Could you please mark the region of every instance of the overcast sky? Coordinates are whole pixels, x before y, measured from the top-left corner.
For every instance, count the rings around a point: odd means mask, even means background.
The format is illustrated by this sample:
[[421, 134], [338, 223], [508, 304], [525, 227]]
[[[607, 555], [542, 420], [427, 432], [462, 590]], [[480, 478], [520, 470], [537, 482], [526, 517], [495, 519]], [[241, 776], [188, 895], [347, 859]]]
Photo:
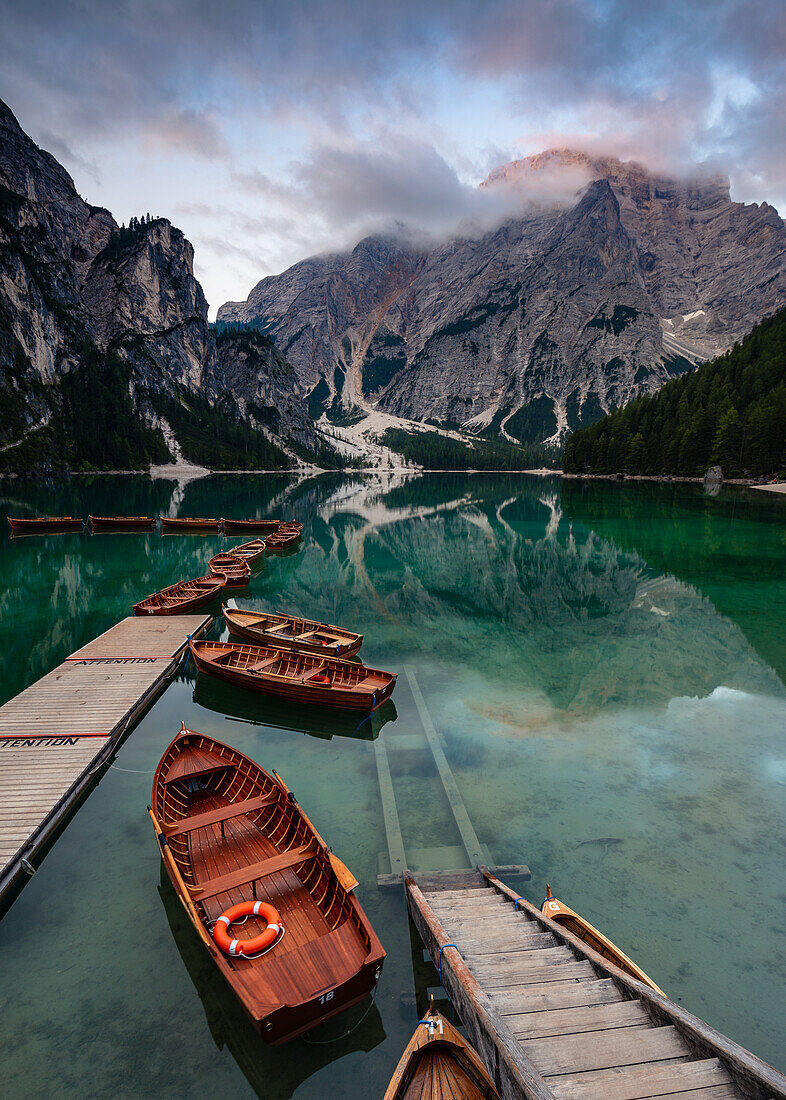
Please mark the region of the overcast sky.
[[211, 313], [224, 300], [245, 298], [255, 281], [315, 252], [352, 244], [367, 230], [395, 219], [442, 233], [469, 217], [484, 217], [476, 185], [497, 164], [556, 145], [595, 149], [682, 174], [703, 161], [728, 173], [735, 199], [770, 202], [786, 213], [786, 3], [782, 0], [368, 0], [323, 2], [250, 0], [0, 0], [0, 93], [27, 132], [66, 166], [86, 200], [109, 208], [120, 221], [147, 212], [168, 217], [190, 237]]

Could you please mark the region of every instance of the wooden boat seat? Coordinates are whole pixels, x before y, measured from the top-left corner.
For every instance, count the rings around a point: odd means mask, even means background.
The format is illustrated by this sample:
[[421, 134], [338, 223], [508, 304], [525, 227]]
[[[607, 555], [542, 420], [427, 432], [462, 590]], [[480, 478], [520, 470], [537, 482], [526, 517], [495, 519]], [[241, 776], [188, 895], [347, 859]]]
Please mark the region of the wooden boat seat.
[[196, 901], [202, 901], [233, 889], [295, 866], [316, 855], [318, 849], [310, 843], [290, 850], [258, 863], [248, 865], [236, 871], [188, 887], [191, 897]]
[[280, 659], [280, 655], [273, 658], [269, 658], [255, 664], [251, 664], [247, 666], [246, 671], [253, 672], [259, 672], [277, 663]]
[[232, 803], [214, 810], [188, 816], [172, 826], [164, 826], [163, 831], [168, 838], [181, 835], [212, 824], [223, 822], [242, 815], [265, 808], [278, 802], [278, 793], [267, 796], [260, 796]]
[[318, 633], [318, 630], [314, 629], [297, 635], [296, 638], [299, 641], [313, 636]]
[[323, 675], [327, 670], [328, 666], [324, 665], [308, 670], [296, 678], [302, 682], [306, 682], [314, 678], [314, 677]]
[[282, 631], [288, 628], [289, 624], [287, 623], [282, 623], [275, 626], [269, 627], [266, 628], [268, 633], [273, 633]]

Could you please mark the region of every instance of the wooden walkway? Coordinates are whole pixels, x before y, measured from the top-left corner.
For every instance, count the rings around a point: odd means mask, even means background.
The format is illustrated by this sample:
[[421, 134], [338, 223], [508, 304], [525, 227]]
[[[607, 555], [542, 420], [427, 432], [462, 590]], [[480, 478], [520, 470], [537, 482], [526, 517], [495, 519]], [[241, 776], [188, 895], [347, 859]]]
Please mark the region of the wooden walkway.
[[451, 879], [407, 875], [407, 902], [416, 927], [440, 973], [442, 983], [460, 1015], [503, 1100], [639, 1100], [653, 1096], [678, 1100], [763, 1100], [786, 1097], [786, 1078], [679, 1006], [626, 975], [521, 898], [482, 866], [478, 871], [455, 874]]
[[62, 664], [0, 708], [0, 903], [34, 871], [32, 860], [49, 844], [78, 801], [108, 762], [122, 737], [170, 681], [186, 648], [187, 636], [203, 633], [212, 620], [209, 615], [127, 618], [67, 658]]

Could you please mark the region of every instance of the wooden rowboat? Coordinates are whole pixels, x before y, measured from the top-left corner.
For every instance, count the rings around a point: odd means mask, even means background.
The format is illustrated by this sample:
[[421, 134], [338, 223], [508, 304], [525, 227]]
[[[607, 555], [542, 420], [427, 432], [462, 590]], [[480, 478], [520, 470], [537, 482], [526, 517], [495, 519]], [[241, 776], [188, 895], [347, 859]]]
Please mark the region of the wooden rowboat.
[[584, 918], [552, 895], [549, 885], [547, 883], [546, 896], [540, 910], [552, 920], [565, 926], [570, 932], [620, 969], [647, 985], [661, 995], [666, 996], [660, 988], [618, 947]]
[[219, 521], [216, 519], [163, 517], [162, 515], [161, 520], [162, 531], [199, 532], [217, 532], [219, 528]]
[[271, 613], [224, 607], [222, 611], [226, 622], [232, 634], [261, 645], [270, 645], [283, 649], [293, 649], [303, 652], [342, 658], [354, 656], [361, 647], [364, 636], [335, 626], [297, 617]]
[[155, 517], [146, 517], [142, 516], [128, 517], [119, 516], [111, 517], [101, 517], [89, 515], [89, 521], [93, 530], [121, 530], [126, 529], [153, 530], [156, 523]]
[[334, 706], [371, 711], [391, 696], [396, 683], [396, 674], [369, 668], [352, 662], [303, 653], [282, 651], [274, 648], [224, 642], [191, 642], [189, 646], [197, 667], [200, 671], [246, 689], [279, 696], [292, 700], [326, 706]]
[[280, 520], [270, 519], [241, 520], [222, 517], [220, 521], [221, 526], [225, 531], [272, 532], [277, 530], [280, 525]]
[[267, 552], [272, 552], [281, 551], [293, 546], [299, 541], [302, 536], [302, 532], [294, 530], [283, 530], [279, 529], [276, 533], [267, 536], [265, 540]]
[[32, 532], [50, 530], [81, 530], [84, 526], [83, 519], [69, 516], [63, 517], [22, 518], [7, 516], [8, 522], [13, 532]]
[[183, 614], [198, 608], [219, 596], [226, 586], [226, 579], [222, 574], [213, 573], [196, 579], [177, 583], [151, 595], [133, 606], [134, 615], [166, 615]]
[[255, 564], [261, 564], [264, 558], [266, 546], [263, 539], [257, 538], [231, 548], [228, 552], [240, 558], [245, 561], [251, 566]]
[[[223, 743], [183, 728], [162, 757], [154, 777], [150, 814], [168, 875], [200, 939], [264, 1040], [275, 1045], [288, 1041], [364, 999], [374, 989], [386, 954], [353, 892], [358, 882], [330, 851], [278, 774], [265, 772], [254, 761]], [[252, 956], [225, 954], [212, 937], [226, 925], [217, 919], [230, 907], [256, 900], [275, 908], [281, 930], [265, 952]], [[232, 924], [233, 950], [242, 950], [243, 941], [257, 938], [269, 928], [266, 918], [250, 915], [244, 925]]]
[[396, 1068], [382, 1100], [499, 1100], [497, 1092], [476, 1051], [442, 1015], [435, 1010], [432, 1003], [424, 1018], [420, 1021]]
[[226, 587], [243, 587], [249, 584], [251, 572], [248, 562], [231, 552], [217, 554], [208, 561], [211, 572], [223, 574], [226, 578]]

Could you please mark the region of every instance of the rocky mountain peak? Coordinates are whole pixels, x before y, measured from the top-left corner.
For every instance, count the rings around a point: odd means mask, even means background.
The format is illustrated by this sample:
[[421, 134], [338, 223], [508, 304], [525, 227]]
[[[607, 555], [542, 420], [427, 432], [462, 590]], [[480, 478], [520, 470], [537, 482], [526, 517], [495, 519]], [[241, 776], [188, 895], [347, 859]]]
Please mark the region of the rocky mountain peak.
[[513, 161], [492, 170], [480, 186], [484, 188], [504, 185], [524, 192], [544, 178], [550, 180], [557, 188], [562, 180], [566, 187], [580, 187], [596, 179], [607, 179], [613, 188], [640, 204], [656, 200], [687, 201], [692, 193], [700, 195], [704, 203], [730, 200], [730, 182], [727, 176], [706, 170], [699, 166], [675, 176], [653, 171], [636, 161], [624, 161], [612, 156], [595, 154], [584, 150], [562, 147], [551, 149]]
[[221, 307], [218, 318], [263, 324], [292, 363], [316, 413], [339, 419], [353, 406], [525, 440], [556, 438], [644, 391], [657, 389], [670, 375], [724, 350], [786, 301], [786, 227], [771, 206], [731, 202], [727, 178], [698, 171], [689, 178], [669, 178], [638, 163], [571, 148], [554, 148], [495, 169], [481, 186], [521, 189], [522, 203], [517, 214], [480, 237], [413, 244], [411, 236], [395, 248], [387, 236], [366, 237], [351, 254], [330, 256], [317, 270], [308, 260], [257, 284], [246, 301]]

